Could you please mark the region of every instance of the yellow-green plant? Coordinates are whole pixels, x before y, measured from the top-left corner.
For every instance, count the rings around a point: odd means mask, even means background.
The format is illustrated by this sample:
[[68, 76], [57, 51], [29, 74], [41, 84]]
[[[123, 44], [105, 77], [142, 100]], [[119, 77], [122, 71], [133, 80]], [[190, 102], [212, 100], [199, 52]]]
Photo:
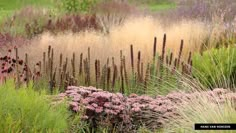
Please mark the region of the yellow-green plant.
[[234, 88], [235, 86], [236, 72], [236, 48], [234, 47], [222, 47], [224, 48], [216, 49], [211, 49], [207, 51], [203, 52], [203, 54], [195, 54], [193, 58], [193, 76], [198, 80], [204, 85], [209, 88], [219, 87], [228, 88]]
[[12, 132], [16, 133], [23, 132], [31, 133], [38, 132], [63, 132], [67, 131], [68, 127], [67, 121], [69, 113], [63, 103], [56, 106], [51, 106], [43, 92], [41, 93], [35, 92], [32, 88], [32, 84], [28, 88], [22, 87], [16, 90], [14, 86], [14, 82], [8, 80], [6, 84], [0, 86], [0, 132], [4, 133], [5, 132]]

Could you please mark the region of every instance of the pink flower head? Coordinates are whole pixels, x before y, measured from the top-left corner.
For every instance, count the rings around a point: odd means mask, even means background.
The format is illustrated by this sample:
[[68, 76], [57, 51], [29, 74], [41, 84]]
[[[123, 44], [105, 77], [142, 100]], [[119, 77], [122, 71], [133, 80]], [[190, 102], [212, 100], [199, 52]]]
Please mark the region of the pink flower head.
[[96, 113], [101, 113], [103, 111], [103, 107], [97, 107], [95, 110]]

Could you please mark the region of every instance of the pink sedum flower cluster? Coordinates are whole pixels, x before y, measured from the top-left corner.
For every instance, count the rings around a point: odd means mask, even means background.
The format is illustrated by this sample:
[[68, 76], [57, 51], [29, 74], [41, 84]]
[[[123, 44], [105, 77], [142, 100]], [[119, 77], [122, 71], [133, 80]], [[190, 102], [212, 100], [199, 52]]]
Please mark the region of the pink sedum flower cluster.
[[[167, 123], [170, 118], [174, 118], [180, 116], [177, 112], [177, 106], [181, 104], [187, 103], [194, 99], [198, 99], [202, 97], [206, 97], [209, 101], [213, 102], [224, 103], [226, 98], [230, 98], [234, 103], [236, 100], [236, 93], [231, 92], [225, 89], [215, 89], [212, 91], [207, 91], [190, 93], [176, 92], [170, 93], [165, 96], [156, 96], [155, 98], [143, 95], [139, 96], [135, 94], [131, 94], [129, 97], [125, 96], [120, 93], [112, 93], [91, 87], [81, 87], [69, 86], [65, 92], [58, 95], [61, 99], [69, 98], [69, 104], [71, 109], [76, 112], [81, 111], [83, 108], [85, 112], [83, 117], [98, 124], [99, 123], [104, 123], [104, 121], [113, 125], [126, 125], [122, 128], [131, 129], [136, 129], [142, 125], [144, 125], [150, 129], [157, 129], [163, 127], [164, 124]], [[120, 128], [121, 131], [125, 129]]]

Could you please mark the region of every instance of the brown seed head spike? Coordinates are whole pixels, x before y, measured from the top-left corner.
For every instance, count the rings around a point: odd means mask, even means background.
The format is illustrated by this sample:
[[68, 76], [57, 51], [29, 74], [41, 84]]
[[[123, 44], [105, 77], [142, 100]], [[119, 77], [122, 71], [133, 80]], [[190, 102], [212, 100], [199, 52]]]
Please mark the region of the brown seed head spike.
[[48, 49], [48, 59], [50, 57], [51, 47], [49, 44]]
[[76, 73], [75, 66], [75, 53], [73, 53], [72, 64], [72, 74], [74, 79], [75, 77], [76, 74], [74, 73]]
[[80, 62], [79, 75], [82, 75], [82, 73], [83, 67], [82, 69], [83, 65], [83, 53], [81, 53], [80, 56]]
[[130, 45], [130, 49], [131, 57], [131, 64], [132, 70], [132, 74], [134, 74], [134, 60], [133, 49], [133, 45]]
[[96, 88], [98, 88], [98, 60], [96, 58], [95, 63], [95, 78], [96, 84]]
[[154, 41], [153, 52], [153, 60], [155, 60], [156, 54], [156, 47], [157, 39], [158, 38], [154, 37]]
[[111, 78], [110, 74], [111, 76], [111, 71], [110, 67], [107, 67], [107, 91], [110, 91], [110, 76]]
[[173, 53], [172, 51], [170, 55], [169, 66], [171, 66], [173, 58]]
[[166, 34], [164, 34], [163, 41], [162, 54], [161, 59], [163, 64], [165, 52], [166, 42]]
[[193, 53], [189, 52], [188, 63], [189, 64], [190, 64], [192, 56], [192, 54]]
[[137, 68], [138, 75], [137, 76], [139, 82], [141, 78], [140, 70], [141, 56], [141, 52], [139, 50], [138, 55], [138, 57]]
[[185, 41], [181, 40], [180, 48], [178, 58], [177, 62], [178, 61], [177, 63], [177, 67], [179, 67], [180, 62], [183, 49], [184, 42]]

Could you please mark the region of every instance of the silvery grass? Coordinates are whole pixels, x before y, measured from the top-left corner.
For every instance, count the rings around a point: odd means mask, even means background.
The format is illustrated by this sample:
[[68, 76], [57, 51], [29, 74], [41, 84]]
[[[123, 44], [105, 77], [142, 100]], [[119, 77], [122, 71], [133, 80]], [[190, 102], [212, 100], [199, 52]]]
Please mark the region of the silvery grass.
[[[177, 106], [178, 113], [181, 115], [176, 119], [170, 119], [170, 123], [166, 125], [163, 129], [164, 129], [164, 132], [186, 132], [193, 133], [191, 132], [197, 133], [201, 131], [194, 130], [194, 124], [197, 123], [235, 123], [236, 121], [236, 108], [235, 104], [236, 100], [236, 95], [232, 93], [233, 97], [229, 98], [230, 97], [226, 96], [224, 102], [214, 97], [218, 97], [217, 96], [213, 94], [214, 103], [213, 101], [209, 101], [209, 98], [205, 95], [200, 95], [203, 93], [199, 93], [199, 97], [191, 99], [192, 100], [185, 100], [186, 104], [182, 104]], [[220, 131], [218, 132], [233, 133], [233, 130], [231, 130], [226, 131]], [[208, 132], [216, 132], [214, 131], [205, 131]]]

